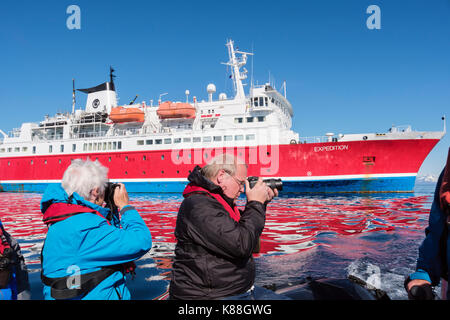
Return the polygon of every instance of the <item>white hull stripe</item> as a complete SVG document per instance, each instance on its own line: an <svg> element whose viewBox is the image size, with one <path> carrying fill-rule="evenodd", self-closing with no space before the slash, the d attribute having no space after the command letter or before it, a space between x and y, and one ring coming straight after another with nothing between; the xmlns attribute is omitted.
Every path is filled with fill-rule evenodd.
<svg viewBox="0 0 450 320"><path fill-rule="evenodd" d="M281 179L284 181L314 181L337 180L364 179L375 178L393 178L412 177L416 177L417 173L396 173L394 174L373 174L341 175L319 176L314 176L286 177L276 177ZM140 179L111 179L110 182L123 182L127 183L136 182L185 182L188 180L185 178L142 178ZM60 183L62 180L2 180L0 184L4 183L8 184L24 184L28 183L32 184L45 183Z"/></svg>

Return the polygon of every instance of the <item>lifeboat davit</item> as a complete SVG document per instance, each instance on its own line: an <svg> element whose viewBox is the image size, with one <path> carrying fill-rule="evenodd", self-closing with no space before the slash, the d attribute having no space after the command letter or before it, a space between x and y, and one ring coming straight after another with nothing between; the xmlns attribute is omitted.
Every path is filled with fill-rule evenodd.
<svg viewBox="0 0 450 320"><path fill-rule="evenodd" d="M119 107L112 108L110 113L109 116L110 120L114 122L114 123L127 122L144 122L145 118L145 116L144 111L138 108L127 108L119 106Z"/></svg>
<svg viewBox="0 0 450 320"><path fill-rule="evenodd" d="M195 118L195 114L196 112L195 107L188 103L174 103L170 101L167 101L160 104L157 111L157 115L162 119L181 118L187 119L191 119Z"/></svg>

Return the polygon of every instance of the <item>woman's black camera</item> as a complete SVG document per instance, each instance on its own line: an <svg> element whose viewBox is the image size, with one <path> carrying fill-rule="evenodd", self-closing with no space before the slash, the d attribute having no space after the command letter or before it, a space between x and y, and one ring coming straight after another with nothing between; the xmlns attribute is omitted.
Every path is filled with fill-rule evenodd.
<svg viewBox="0 0 450 320"><path fill-rule="evenodd" d="M120 184L109 182L108 182L106 187L105 190L105 194L104 201L106 205L104 206L110 209L112 214L116 214L118 213L118 209L115 203L114 202L114 196L115 188L120 186L118 185Z"/></svg>

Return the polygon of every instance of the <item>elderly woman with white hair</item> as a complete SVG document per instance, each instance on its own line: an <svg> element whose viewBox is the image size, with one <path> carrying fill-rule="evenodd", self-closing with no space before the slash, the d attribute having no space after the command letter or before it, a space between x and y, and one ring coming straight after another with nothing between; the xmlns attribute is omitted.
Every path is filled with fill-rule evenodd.
<svg viewBox="0 0 450 320"><path fill-rule="evenodd" d="M114 201L119 211L119 215L110 215L110 209L103 207L105 188L108 182L107 169L97 161L75 159L65 172L61 184L50 184L43 195L41 206L44 221L48 226L47 236L42 251L42 267L41 278L44 284L44 299L72 299L105 300L130 299L130 293L126 285L125 275L134 267L133 261L139 258L149 251L152 243L150 231L134 207L128 204L128 195L124 185L120 184L114 191Z"/></svg>

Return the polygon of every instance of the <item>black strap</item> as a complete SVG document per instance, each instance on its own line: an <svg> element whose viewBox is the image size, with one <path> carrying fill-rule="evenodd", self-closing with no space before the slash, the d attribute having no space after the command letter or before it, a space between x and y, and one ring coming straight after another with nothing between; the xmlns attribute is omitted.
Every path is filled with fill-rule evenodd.
<svg viewBox="0 0 450 320"><path fill-rule="evenodd" d="M105 267L100 270L84 274L79 275L80 279L80 283L79 287L75 288L68 288L68 282L69 278L75 276L68 276L56 278L49 278L45 276L41 272L41 279L44 284L51 287L51 295L54 299L58 300L67 299L72 299L77 297L84 296L109 276L118 271L118 269L113 267Z"/></svg>

